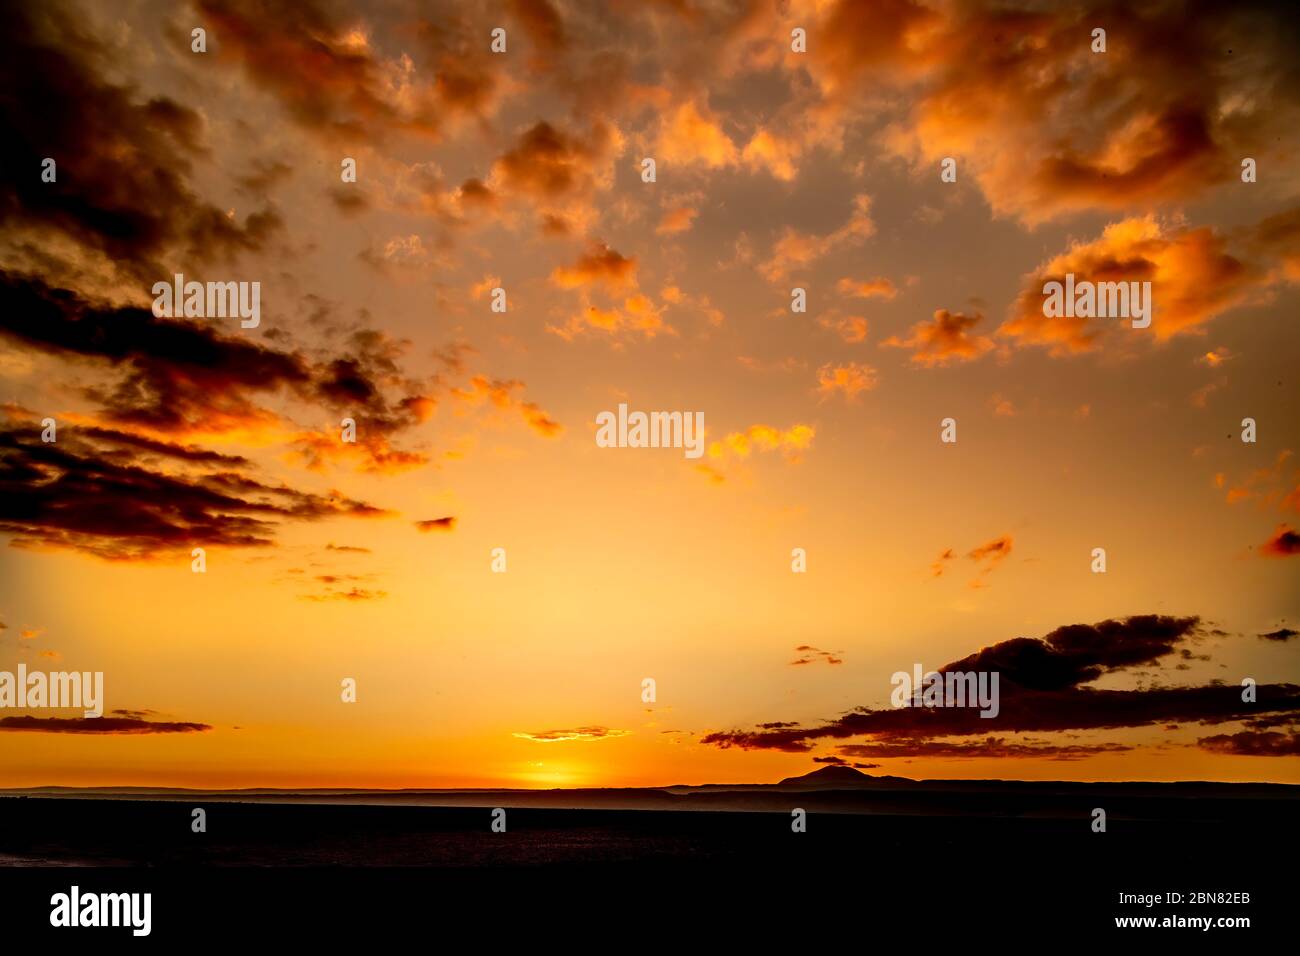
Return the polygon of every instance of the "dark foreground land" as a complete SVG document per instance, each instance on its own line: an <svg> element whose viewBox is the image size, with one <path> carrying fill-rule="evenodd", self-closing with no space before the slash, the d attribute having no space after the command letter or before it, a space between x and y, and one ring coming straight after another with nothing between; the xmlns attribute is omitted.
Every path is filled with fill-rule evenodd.
<svg viewBox="0 0 1300 956"><path fill-rule="evenodd" d="M1300 788L1201 784L1147 785L985 784L809 786L585 792L370 795L371 805L357 805L360 794L184 794L0 797L0 917L8 930L48 931L49 896L77 884L84 891L151 891L155 941L196 933L237 936L263 925L269 938L335 938L390 929L522 933L534 923L570 937L625 923L631 935L669 925L721 941L826 926L920 938L946 927L958 940L1071 937L1102 932L1158 939L1263 940L1300 930L1297 883ZM1115 928L1116 916L1251 917L1250 928ZM1163 895L1156 906L1121 902L1121 893ZM492 806L507 810L507 832L491 832ZM791 809L807 810L807 831L791 832ZM207 810L207 833L193 833L194 807ZM1093 808L1106 809L1106 833L1092 831ZM664 795L666 809L617 809L620 802L642 807ZM478 803L465 808L437 804L455 799ZM58 930L102 934L124 930Z"/></svg>

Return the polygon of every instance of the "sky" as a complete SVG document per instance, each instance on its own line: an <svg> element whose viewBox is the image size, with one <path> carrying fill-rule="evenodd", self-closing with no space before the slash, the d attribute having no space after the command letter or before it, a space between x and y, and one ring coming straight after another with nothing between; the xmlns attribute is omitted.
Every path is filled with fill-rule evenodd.
<svg viewBox="0 0 1300 956"><path fill-rule="evenodd" d="M6 144L0 163L0 670L103 671L105 716L54 708L0 711L0 786L545 787L772 781L832 764L915 778L1300 781L1300 395L1294 378L1300 293L1300 71L1295 17L1254 4L718 2L292 3L57 2L9 7L0 47L13 78L0 89ZM892 674L913 669L999 672L1001 713L891 706ZM1152 322L1046 316L1042 285L1070 273L1080 280L1151 282ZM596 417L619 408L703 414L704 450L599 446ZM155 314L154 283L185 280L260 283L260 319Z"/></svg>

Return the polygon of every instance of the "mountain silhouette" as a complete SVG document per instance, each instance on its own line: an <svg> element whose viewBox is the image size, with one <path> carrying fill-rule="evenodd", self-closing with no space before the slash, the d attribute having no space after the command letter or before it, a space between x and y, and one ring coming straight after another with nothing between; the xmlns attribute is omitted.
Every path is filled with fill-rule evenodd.
<svg viewBox="0 0 1300 956"><path fill-rule="evenodd" d="M841 789L872 785L881 781L891 781L905 779L897 777L877 777L846 766L826 766L801 776L786 778L780 781L776 786L829 787Z"/></svg>

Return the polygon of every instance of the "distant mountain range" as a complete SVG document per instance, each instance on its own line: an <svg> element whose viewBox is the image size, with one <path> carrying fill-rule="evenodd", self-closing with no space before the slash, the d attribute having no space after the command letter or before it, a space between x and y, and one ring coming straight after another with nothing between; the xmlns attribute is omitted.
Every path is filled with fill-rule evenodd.
<svg viewBox="0 0 1300 956"><path fill-rule="evenodd" d="M527 807L561 809L786 811L795 806L826 812L906 815L1057 816L1078 814L1080 806L1093 807L1104 797L1131 815L1157 818L1182 809L1214 814L1227 805L1247 801L1260 810L1266 804L1293 813L1300 808L1300 785L1263 783L1177 782L1096 782L996 780L920 780L888 775L875 776L844 766L828 766L774 783L678 785L660 787L548 789L467 788L374 790L337 788L207 790L137 787L42 787L0 790L0 798L85 798L114 800L461 807Z"/></svg>

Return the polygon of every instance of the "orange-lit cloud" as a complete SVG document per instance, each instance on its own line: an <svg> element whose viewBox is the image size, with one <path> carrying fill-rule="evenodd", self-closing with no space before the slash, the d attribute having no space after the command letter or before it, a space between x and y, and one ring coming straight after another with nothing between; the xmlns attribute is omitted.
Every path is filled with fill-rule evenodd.
<svg viewBox="0 0 1300 956"><path fill-rule="evenodd" d="M853 197L851 215L842 226L828 234L819 235L802 232L789 226L785 227L774 245L770 258L758 266L761 274L770 281L781 281L792 272L801 270L835 249L859 244L874 234L876 227L871 215L872 198L864 193Z"/></svg>
<svg viewBox="0 0 1300 956"><path fill-rule="evenodd" d="M797 163L800 157L801 149L798 140L792 137L783 137L767 129L759 128L754 134L742 151L741 157L745 164L754 169L763 169L779 180L787 182L793 181L798 173Z"/></svg>
<svg viewBox="0 0 1300 956"><path fill-rule="evenodd" d="M534 733L522 732L516 732L512 736L542 743L548 743L578 741L587 741L616 738L629 735L631 731L612 729L602 726L587 726L570 729L552 730Z"/></svg>
<svg viewBox="0 0 1300 956"><path fill-rule="evenodd" d="M663 118L656 146L655 158L667 164L699 165L711 169L732 165L737 161L738 149L706 106L689 99Z"/></svg>
<svg viewBox="0 0 1300 956"><path fill-rule="evenodd" d="M520 415L529 427L543 437L555 437L563 433L563 426L548 415L542 408L532 401L524 401L516 394L524 389L524 383L517 380L496 380L483 375L476 375L471 378L467 388L452 388L451 393L456 400L473 407L485 402L502 411L512 411Z"/></svg>
<svg viewBox="0 0 1300 956"><path fill-rule="evenodd" d="M898 290L892 281L887 278L879 277L868 280L856 280L846 277L840 279L836 285L837 291L843 295L864 298L876 297L891 300L896 297Z"/></svg>
<svg viewBox="0 0 1300 956"><path fill-rule="evenodd" d="M846 316L833 309L820 316L817 321L820 326L836 333L845 342L851 344L858 344L866 341L869 330L869 321L863 316Z"/></svg>
<svg viewBox="0 0 1300 956"><path fill-rule="evenodd" d="M1102 336L1129 324L1125 318L1045 317L1043 287L1048 280L1062 281L1067 273L1074 273L1076 282L1151 282L1151 327L1147 331L1160 341L1195 329L1230 308L1250 301L1266 277L1265 271L1230 254L1226 239L1210 228L1170 228L1152 217L1132 218L1108 225L1100 238L1088 243L1077 243L1028 275L1010 316L997 331L1021 346L1043 346L1055 356L1096 349Z"/></svg>
<svg viewBox="0 0 1300 956"><path fill-rule="evenodd" d="M561 288L570 289L597 284L602 284L614 289L619 289L635 282L636 268L636 258L628 258L605 245L599 243L579 258L573 265L557 267L551 274L551 281Z"/></svg>
<svg viewBox="0 0 1300 956"><path fill-rule="evenodd" d="M789 666L798 666L810 664L822 661L832 666L840 665L844 662L840 652L830 652L808 645L798 645L795 650L800 656L789 662Z"/></svg>
<svg viewBox="0 0 1300 956"><path fill-rule="evenodd" d="M816 391L823 399L828 398L837 393L842 393L847 400L853 401L863 392L873 389L877 384L877 374L874 368L860 363L850 362L843 365L826 364L819 369L817 375L818 384Z"/></svg>
<svg viewBox="0 0 1300 956"><path fill-rule="evenodd" d="M698 213L697 209L691 206L676 206L665 212L656 228L656 235L674 235L689 231Z"/></svg>
<svg viewBox="0 0 1300 956"><path fill-rule="evenodd" d="M754 451L768 452L773 451L781 452L788 461L794 462L800 459L803 452L810 448L816 431L811 425L797 424L785 430L762 424L755 424L743 431L730 433L722 439L709 443L708 457L720 460L733 456L746 459Z"/></svg>
<svg viewBox="0 0 1300 956"><path fill-rule="evenodd" d="M936 175L940 158L957 157L960 177L971 177L997 213L1033 224L1081 210L1129 208L1190 200L1215 187L1240 188L1240 160L1246 156L1279 158L1295 148L1296 103L1287 90L1289 29L1279 24L1272 37L1261 38L1257 12L1188 18L1176 7L1149 7L1133 13L1119 30L1105 5L1023 8L961 3L933 10L905 2L890 4L869 46L859 49L848 44L862 40L865 25L828 39L837 52L827 65L812 64L831 94L882 82L908 90L915 97L906 117L892 126L888 143L926 175ZM1090 28L1109 24L1106 53L1092 52ZM1253 49L1250 63L1234 60L1232 69L1217 68L1233 47ZM831 5L827 18L853 25L844 2ZM906 60L893 72L882 70L893 58Z"/></svg>
<svg viewBox="0 0 1300 956"><path fill-rule="evenodd" d="M906 338L892 336L881 342L881 346L912 349L911 362L930 368L976 360L994 348L994 341L986 336L973 334L972 330L984 317L979 314L971 315L940 309L935 311L932 321L915 323Z"/></svg>

